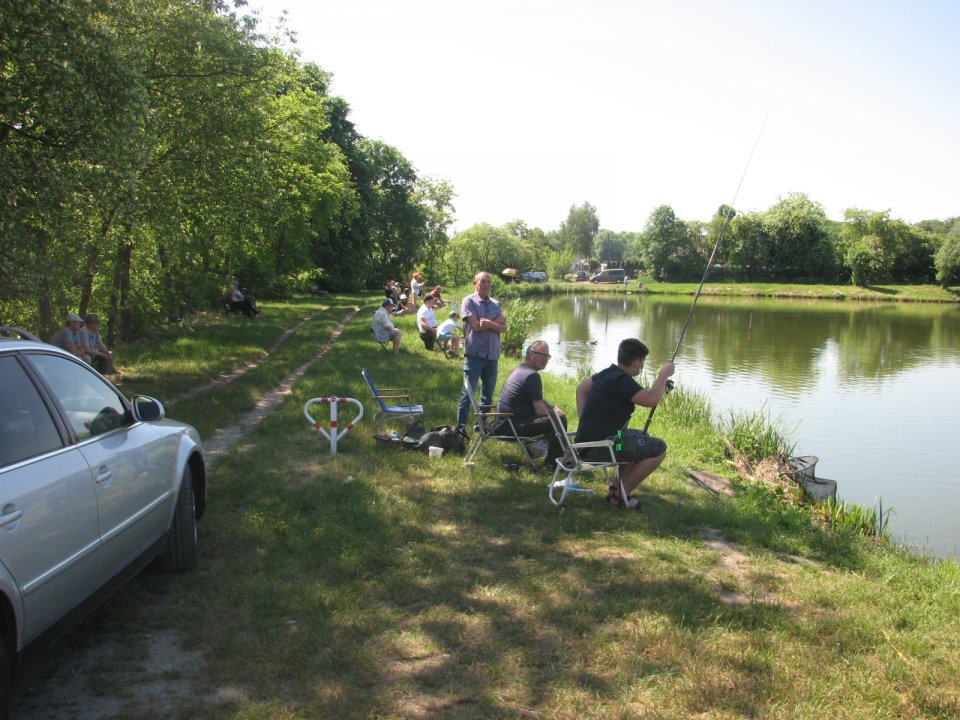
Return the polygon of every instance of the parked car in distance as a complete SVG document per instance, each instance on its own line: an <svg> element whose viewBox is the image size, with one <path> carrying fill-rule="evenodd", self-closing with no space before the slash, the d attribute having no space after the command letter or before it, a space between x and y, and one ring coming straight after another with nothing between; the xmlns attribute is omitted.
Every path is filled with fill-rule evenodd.
<svg viewBox="0 0 960 720"><path fill-rule="evenodd" d="M522 275L522 280L529 282L548 282L548 276L546 272L540 271L530 271L532 272L527 272Z"/></svg>
<svg viewBox="0 0 960 720"><path fill-rule="evenodd" d="M589 279L588 272L581 270L576 272L575 278L576 283L580 281L585 281Z"/></svg>
<svg viewBox="0 0 960 720"><path fill-rule="evenodd" d="M627 277L625 269L615 268L604 270L590 277L590 282L595 283L623 283Z"/></svg>
<svg viewBox="0 0 960 720"><path fill-rule="evenodd" d="M42 342L25 331L0 326L0 375L4 381L0 399L0 715L5 716L12 681L24 650L53 635L155 559L163 571L188 571L197 565L197 524L206 507L206 470L199 433L189 425L165 419L162 403L148 396L134 395L128 400L115 386L72 354Z"/></svg>

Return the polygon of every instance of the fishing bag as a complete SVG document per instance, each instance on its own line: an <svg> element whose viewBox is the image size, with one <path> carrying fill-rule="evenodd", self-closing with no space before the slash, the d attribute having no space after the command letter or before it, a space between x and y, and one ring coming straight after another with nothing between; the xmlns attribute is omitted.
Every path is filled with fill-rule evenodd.
<svg viewBox="0 0 960 720"><path fill-rule="evenodd" d="M430 447L435 447L442 448L445 454L455 453L460 454L465 453L465 444L463 434L452 427L448 425L434 427L423 435L416 447L416 449L427 453Z"/></svg>

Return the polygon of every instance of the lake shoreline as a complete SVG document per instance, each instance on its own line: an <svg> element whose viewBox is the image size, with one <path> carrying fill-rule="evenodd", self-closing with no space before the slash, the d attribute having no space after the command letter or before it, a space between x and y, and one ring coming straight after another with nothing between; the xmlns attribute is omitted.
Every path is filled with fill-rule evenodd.
<svg viewBox="0 0 960 720"><path fill-rule="evenodd" d="M744 297L796 299L898 302L949 303L960 302L960 286L944 289L936 285L874 285L867 287L848 285L812 285L788 283L706 282L700 295L715 297ZM631 279L627 286L608 284L601 285L584 282L555 281L541 284L525 283L510 287L510 294L533 295L576 292L595 293L661 295L695 295L700 284L692 282L661 282L641 276L642 286L638 286L638 279Z"/></svg>

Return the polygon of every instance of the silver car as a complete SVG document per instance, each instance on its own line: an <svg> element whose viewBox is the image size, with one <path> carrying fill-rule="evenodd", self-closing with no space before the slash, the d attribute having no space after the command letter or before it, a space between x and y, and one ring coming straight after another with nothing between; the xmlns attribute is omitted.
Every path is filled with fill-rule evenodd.
<svg viewBox="0 0 960 720"><path fill-rule="evenodd" d="M0 327L0 633L0 716L6 708L12 676L25 647L54 631L154 559L167 571L191 570L197 564L197 522L206 505L206 471L198 432L191 426L165 419L161 403L147 396L124 397L112 384L75 356L37 340L23 331Z"/></svg>

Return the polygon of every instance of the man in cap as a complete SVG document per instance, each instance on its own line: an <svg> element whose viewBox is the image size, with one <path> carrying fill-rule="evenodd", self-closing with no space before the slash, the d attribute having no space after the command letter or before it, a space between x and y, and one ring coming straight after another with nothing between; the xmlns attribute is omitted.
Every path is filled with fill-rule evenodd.
<svg viewBox="0 0 960 720"><path fill-rule="evenodd" d="M386 298L375 312L373 316L371 328L376 341L381 343L392 342L392 353L398 356L402 337L401 331L394 326L391 321L390 314L394 309L395 305L392 299Z"/></svg>
<svg viewBox="0 0 960 720"><path fill-rule="evenodd" d="M412 304L414 309L416 309L418 299L421 295L424 284L422 279L423 277L421 273L417 272L413 274L410 283L410 301Z"/></svg>
<svg viewBox="0 0 960 720"><path fill-rule="evenodd" d="M86 316L85 325L79 332L80 343L86 353L91 359L90 364L99 372L104 375L116 372L113 363L113 355L103 342L100 331L101 322L98 316L93 313Z"/></svg>
<svg viewBox="0 0 960 720"><path fill-rule="evenodd" d="M55 345L64 349L82 359L89 364L90 360L89 354L85 352L84 348L80 340L79 333L83 325L83 320L77 313L69 313L66 318L66 323L51 340L51 344Z"/></svg>

